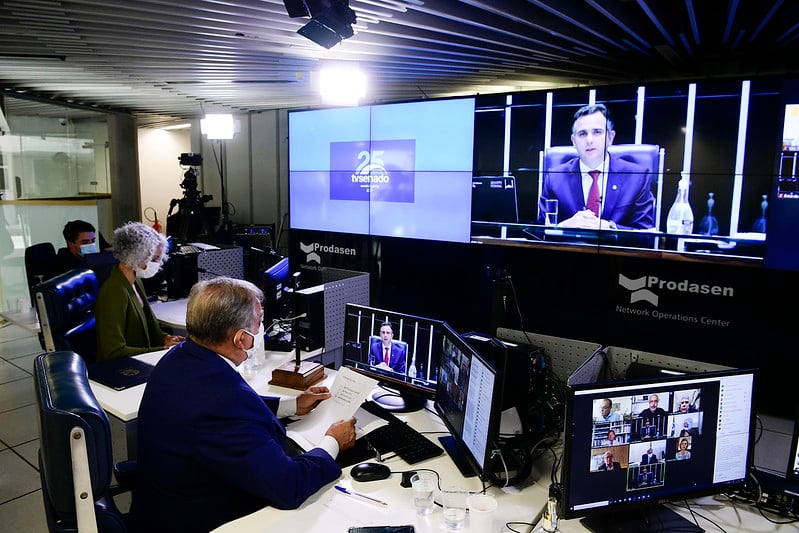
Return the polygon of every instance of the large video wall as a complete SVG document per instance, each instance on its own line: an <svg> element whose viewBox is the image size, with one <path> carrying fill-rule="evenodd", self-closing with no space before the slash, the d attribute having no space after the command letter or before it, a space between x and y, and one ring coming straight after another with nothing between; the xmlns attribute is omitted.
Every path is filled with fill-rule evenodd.
<svg viewBox="0 0 799 533"><path fill-rule="evenodd" d="M793 314L782 311L799 299L799 189L796 185L796 149L799 85L795 80L756 79L685 82L524 92L427 102L424 114L409 111L419 103L386 104L393 112L405 108L411 121L398 121L404 128L389 139L372 127L347 136L337 121L317 122L314 111L290 113L291 268L310 271L323 265L371 272L372 305L447 321L460 331L491 332L501 326L735 367L759 367L759 409L793 417L782 397L799 371ZM539 196L546 174L542 154L547 148L569 145L574 111L589 103L604 103L614 119L615 146L654 144L664 151L662 178L655 183L662 204L653 228L573 231L539 221ZM384 169L365 178L354 170L372 152L393 153L383 148L385 140L412 141L416 152L459 154L458 164L424 173L435 184L423 190L415 180L413 201L386 199L394 164L382 158ZM669 233L666 222L680 180L687 177L694 220L692 233ZM363 196L342 201L331 196L331 170L347 172ZM336 144L357 139L364 143L351 164L335 158ZM313 186L308 184L297 165L318 149ZM372 217L355 230L334 225L357 211ZM416 203L419 191L434 189L438 172L448 175L431 201ZM716 232L700 232L711 192ZM456 113L444 121L435 119L438 102L447 102ZM297 120L326 130L313 142ZM496 194L475 193L475 187L495 182L503 188ZM357 108L374 122L384 106ZM392 217L377 221L386 202L392 203ZM364 194L364 182L385 189L378 194ZM458 221L443 232L438 219ZM407 166L400 183L407 187L409 175ZM355 110L322 110L348 114ZM459 148L448 151L439 142ZM463 153L472 154L465 166Z"/></svg>
<svg viewBox="0 0 799 533"><path fill-rule="evenodd" d="M790 144L791 112L799 102L799 92L794 81L772 78L676 82L535 91L335 109L299 111L289 113L290 228L459 242L583 247L599 251L636 250L645 256L686 255L709 261L734 260L777 268L799 268L799 261L784 251L797 245L779 226L791 221L798 202L791 193L796 181L795 146ZM615 135L611 150L650 144L660 149L661 158L646 169L654 204L652 223L637 227L570 228L545 223L540 198L546 179L567 180L568 176L549 176L547 150L571 146L573 115L582 105L604 103L611 113ZM686 185L693 220L676 230L667 222L681 179ZM612 180L606 195L609 202L617 189ZM776 229L773 243L766 237Z"/></svg>

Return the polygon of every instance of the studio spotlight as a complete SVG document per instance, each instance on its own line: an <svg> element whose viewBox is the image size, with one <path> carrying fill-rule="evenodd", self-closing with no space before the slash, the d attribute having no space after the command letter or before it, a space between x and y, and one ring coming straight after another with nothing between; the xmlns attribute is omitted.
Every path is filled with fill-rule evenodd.
<svg viewBox="0 0 799 533"><path fill-rule="evenodd" d="M284 4L290 17L296 17L311 16L311 21L298 30L299 34L328 49L334 46L343 40L354 35L352 26L356 21L355 12L348 6L348 0L284 0Z"/></svg>
<svg viewBox="0 0 799 533"><path fill-rule="evenodd" d="M304 17L313 17L328 7L329 2L322 0L284 0L284 4L288 14L291 18Z"/></svg>

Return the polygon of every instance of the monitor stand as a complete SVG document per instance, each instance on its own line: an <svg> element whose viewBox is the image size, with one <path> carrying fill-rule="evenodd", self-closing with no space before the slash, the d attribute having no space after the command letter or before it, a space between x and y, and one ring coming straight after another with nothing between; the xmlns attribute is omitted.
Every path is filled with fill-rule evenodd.
<svg viewBox="0 0 799 533"><path fill-rule="evenodd" d="M408 393L404 391L402 392L393 389L389 389L379 386L370 393L368 399L373 401L388 411L404 413L418 411L424 409L427 404L427 398L422 395Z"/></svg>
<svg viewBox="0 0 799 533"><path fill-rule="evenodd" d="M473 477L477 475L466 456L452 435L438 437L440 442L461 473L465 477Z"/></svg>
<svg viewBox="0 0 799 533"><path fill-rule="evenodd" d="M675 531L693 533L702 533L706 531L693 522L661 504L654 504L636 509L628 509L622 512L604 513L581 519L581 524L589 530L595 533L637 533Z"/></svg>

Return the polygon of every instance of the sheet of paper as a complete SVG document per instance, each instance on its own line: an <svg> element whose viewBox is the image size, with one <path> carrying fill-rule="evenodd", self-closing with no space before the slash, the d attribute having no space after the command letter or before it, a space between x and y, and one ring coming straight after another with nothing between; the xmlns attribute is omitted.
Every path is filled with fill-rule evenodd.
<svg viewBox="0 0 799 533"><path fill-rule="evenodd" d="M331 388L331 398L320 403L314 411L289 425L287 429L287 435L306 450L315 445L323 438L327 430L333 422L352 417L369 394L377 384L377 381L356 372L346 367L341 367Z"/></svg>

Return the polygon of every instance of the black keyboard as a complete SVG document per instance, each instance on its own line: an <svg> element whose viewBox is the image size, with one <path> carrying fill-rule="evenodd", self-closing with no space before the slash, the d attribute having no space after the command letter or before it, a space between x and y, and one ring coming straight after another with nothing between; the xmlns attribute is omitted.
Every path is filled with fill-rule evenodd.
<svg viewBox="0 0 799 533"><path fill-rule="evenodd" d="M370 432L366 436L370 444L382 454L393 452L409 464L414 464L443 454L443 449L388 411L373 402L369 401L362 405L363 409L390 422Z"/></svg>

